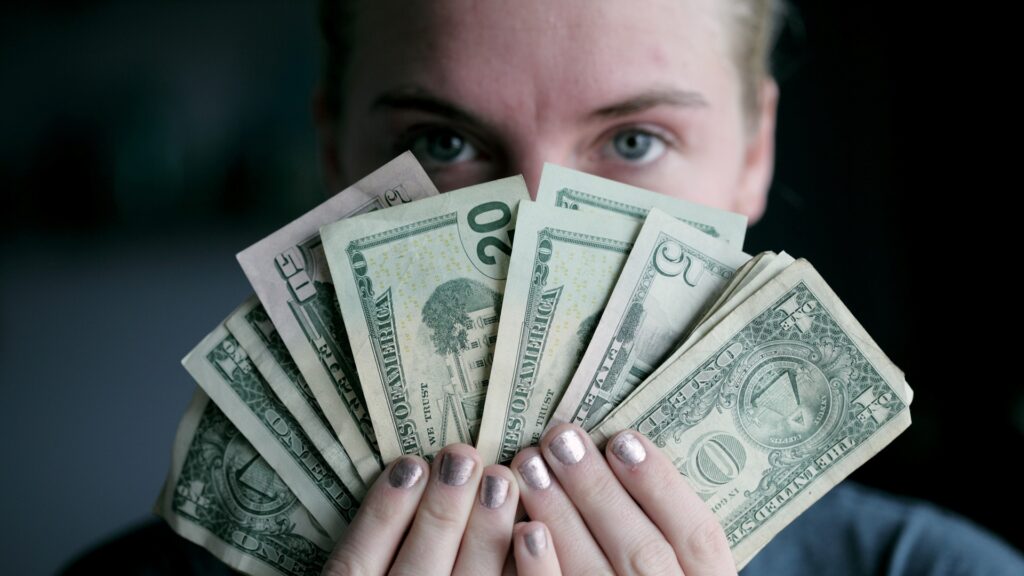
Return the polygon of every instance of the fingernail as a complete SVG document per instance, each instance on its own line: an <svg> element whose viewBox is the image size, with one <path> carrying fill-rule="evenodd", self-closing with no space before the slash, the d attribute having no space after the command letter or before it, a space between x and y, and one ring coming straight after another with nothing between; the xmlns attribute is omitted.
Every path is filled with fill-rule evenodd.
<svg viewBox="0 0 1024 576"><path fill-rule="evenodd" d="M423 473L422 468L416 460L408 457L403 457L397 461L392 468L388 479L391 486L395 488L401 488L406 489L415 485Z"/></svg>
<svg viewBox="0 0 1024 576"><path fill-rule="evenodd" d="M482 505L488 508L493 509L500 507L505 503L507 497L509 486L509 481L503 477L488 475L483 478L483 484L480 496L480 501Z"/></svg>
<svg viewBox="0 0 1024 576"><path fill-rule="evenodd" d="M524 535L525 545L532 556L539 557L547 548L547 539L545 529L541 526L537 526L526 531Z"/></svg>
<svg viewBox="0 0 1024 576"><path fill-rule="evenodd" d="M646 457L646 451L640 440L632 432L624 432L615 438L611 447L612 453L623 462L631 466L636 465L644 461Z"/></svg>
<svg viewBox="0 0 1024 576"><path fill-rule="evenodd" d="M475 463L473 459L453 452L444 453L441 464L440 473L440 480L445 484L452 486L462 486L469 480L475 467Z"/></svg>
<svg viewBox="0 0 1024 576"><path fill-rule="evenodd" d="M521 463L518 469L528 486L533 489L547 489L551 484L551 480L546 467L541 457L536 455Z"/></svg>
<svg viewBox="0 0 1024 576"><path fill-rule="evenodd" d="M571 465L580 462L587 451L582 440L575 430L570 429L562 432L555 437L549 444L549 448L555 457L564 465Z"/></svg>

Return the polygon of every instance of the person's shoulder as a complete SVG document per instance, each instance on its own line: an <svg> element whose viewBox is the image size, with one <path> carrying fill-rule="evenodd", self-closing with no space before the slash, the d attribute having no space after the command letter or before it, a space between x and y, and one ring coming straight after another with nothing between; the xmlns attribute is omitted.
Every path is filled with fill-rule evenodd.
<svg viewBox="0 0 1024 576"><path fill-rule="evenodd" d="M203 548L179 536L162 520L156 519L141 524L91 549L75 560L60 573L64 576L91 576L95 574L122 574L136 576L192 575L213 576L228 576L238 574Z"/></svg>
<svg viewBox="0 0 1024 576"><path fill-rule="evenodd" d="M895 576L937 575L1024 575L1024 556L997 537L964 518L927 502L893 495L851 482L843 482L824 496L776 536L750 563L742 572L743 576L758 576L762 574L834 574L838 575L883 574Z"/></svg>

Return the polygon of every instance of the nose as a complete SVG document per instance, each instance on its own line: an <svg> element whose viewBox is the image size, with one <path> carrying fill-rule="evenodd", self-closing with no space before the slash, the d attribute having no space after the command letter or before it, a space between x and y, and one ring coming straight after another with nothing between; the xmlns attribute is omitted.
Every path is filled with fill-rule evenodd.
<svg viewBox="0 0 1024 576"><path fill-rule="evenodd" d="M541 175L543 167L543 159L530 159L530 161L526 162L516 171L522 174L526 182L527 187L529 191L531 199L536 200Z"/></svg>
<svg viewBox="0 0 1024 576"><path fill-rule="evenodd" d="M574 167L573 155L568 151L555 146L546 146L542 144L524 148L509 156L508 174L523 174L531 199L536 199L544 164L549 162L570 168Z"/></svg>

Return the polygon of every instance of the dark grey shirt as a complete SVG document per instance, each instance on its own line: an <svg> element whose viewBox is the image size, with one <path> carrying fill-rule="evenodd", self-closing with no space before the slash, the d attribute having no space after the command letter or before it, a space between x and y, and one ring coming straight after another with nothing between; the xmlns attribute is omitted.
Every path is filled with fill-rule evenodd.
<svg viewBox="0 0 1024 576"><path fill-rule="evenodd" d="M769 576L784 575L805 576L885 575L898 576L939 575L991 575L1024 576L1024 557L1006 543L963 518L924 502L899 498L849 482L844 482L825 495L779 534L741 572L741 576ZM153 521L89 552L70 566L65 575L121 574L142 575L227 575L235 573L203 549L178 536L162 521Z"/></svg>

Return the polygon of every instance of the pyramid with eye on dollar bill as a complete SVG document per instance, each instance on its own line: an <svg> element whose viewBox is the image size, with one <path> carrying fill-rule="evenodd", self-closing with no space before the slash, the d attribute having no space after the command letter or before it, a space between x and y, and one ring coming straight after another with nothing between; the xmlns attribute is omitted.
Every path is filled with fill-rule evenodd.
<svg viewBox="0 0 1024 576"><path fill-rule="evenodd" d="M255 293L221 321L182 361L199 385L177 431L170 471L155 508L180 535L203 546L236 570L255 575L317 574L383 465L406 453L429 458L448 443L473 443L487 463L509 461L520 449L535 444L552 423L573 422L588 430L599 446L620 429L637 429L664 450L718 517L741 568L789 522L909 426L912 392L899 369L882 352L811 265L781 252L743 253L746 217L547 164L534 202L521 177L504 178L440 195L411 154L407 152L237 255Z"/></svg>

